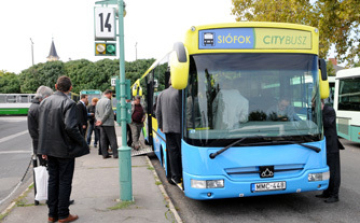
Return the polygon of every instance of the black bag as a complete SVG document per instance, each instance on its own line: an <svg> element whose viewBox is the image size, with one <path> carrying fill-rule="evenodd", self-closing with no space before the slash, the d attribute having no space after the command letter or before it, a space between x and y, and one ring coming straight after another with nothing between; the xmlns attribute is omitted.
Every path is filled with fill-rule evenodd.
<svg viewBox="0 0 360 223"><path fill-rule="evenodd" d="M82 145L74 144L70 145L69 154L69 158L75 158L80 157L84 155L86 155L90 153L90 150L85 140L83 140Z"/></svg>

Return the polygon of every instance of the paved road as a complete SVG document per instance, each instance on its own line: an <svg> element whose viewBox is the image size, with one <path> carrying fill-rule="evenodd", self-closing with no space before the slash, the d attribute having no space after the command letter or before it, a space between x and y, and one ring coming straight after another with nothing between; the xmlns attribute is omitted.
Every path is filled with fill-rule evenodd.
<svg viewBox="0 0 360 223"><path fill-rule="evenodd" d="M21 181L30 162L31 154L31 139L27 130L27 116L0 116L0 212L5 209L16 195L18 195L24 191L25 183L21 184L19 182ZM28 181L31 177L31 173L28 173L25 178L24 182ZM14 189L18 184L20 186L15 192ZM13 196L6 198L13 192L14 190Z"/></svg>
<svg viewBox="0 0 360 223"><path fill-rule="evenodd" d="M315 198L316 192L312 192L296 194L254 197L201 201L189 199L176 187L167 183L165 177L163 169L160 165L155 155L150 157L156 170L162 181L167 192L174 204L184 222L189 223L205 222L212 223L220 223L224 222L229 223L233 222L260 223L264 222L269 223L277 223L281 222L288 223L292 222L295 223L321 222L332 223L356 223L360 222L360 145L341 139L346 148L346 151L341 151L342 181L340 192L340 202L331 204L324 203L322 199Z"/></svg>

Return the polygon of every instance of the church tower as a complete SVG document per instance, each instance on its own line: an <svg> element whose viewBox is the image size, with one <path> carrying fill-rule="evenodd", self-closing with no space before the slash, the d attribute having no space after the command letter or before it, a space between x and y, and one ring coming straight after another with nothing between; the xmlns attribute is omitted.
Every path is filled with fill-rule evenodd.
<svg viewBox="0 0 360 223"><path fill-rule="evenodd" d="M51 48L50 49L49 56L47 57L47 61L57 61L59 60L59 56L57 54L54 42L54 40L52 40Z"/></svg>

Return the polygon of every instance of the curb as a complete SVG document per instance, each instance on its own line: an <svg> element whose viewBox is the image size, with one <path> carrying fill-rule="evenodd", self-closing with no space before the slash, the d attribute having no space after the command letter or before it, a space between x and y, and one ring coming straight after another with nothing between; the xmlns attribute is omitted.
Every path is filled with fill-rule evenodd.
<svg viewBox="0 0 360 223"><path fill-rule="evenodd" d="M29 188L33 185L33 182L28 185L30 186L27 186L25 190L18 196L14 198L12 203L2 212L1 211L0 215L4 215L6 219L6 215L10 213L11 213L11 212L14 208L16 204L18 198L23 196L29 192L33 188ZM0 219L3 220L5 219Z"/></svg>
<svg viewBox="0 0 360 223"><path fill-rule="evenodd" d="M158 185L158 186L160 190L164 196L165 200L167 201L169 206L169 210L174 214L175 220L179 223L183 223L183 222L178 213L170 198L166 192L162 184ZM155 169L150 160L148 157L149 156L145 156L148 163L152 168L152 170L151 170L156 178L159 179L160 179L155 170Z"/></svg>

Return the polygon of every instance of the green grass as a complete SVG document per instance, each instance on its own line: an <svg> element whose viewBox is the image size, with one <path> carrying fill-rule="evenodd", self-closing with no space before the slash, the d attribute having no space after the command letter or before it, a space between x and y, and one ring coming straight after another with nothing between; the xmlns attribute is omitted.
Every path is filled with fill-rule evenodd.
<svg viewBox="0 0 360 223"><path fill-rule="evenodd" d="M131 205L135 203L134 201L121 201L123 202L119 202L114 206L113 206L106 209L113 210L125 209L127 208Z"/></svg>
<svg viewBox="0 0 360 223"><path fill-rule="evenodd" d="M160 181L156 181L155 184L157 185L161 185L163 183Z"/></svg>

